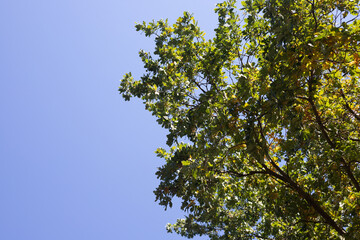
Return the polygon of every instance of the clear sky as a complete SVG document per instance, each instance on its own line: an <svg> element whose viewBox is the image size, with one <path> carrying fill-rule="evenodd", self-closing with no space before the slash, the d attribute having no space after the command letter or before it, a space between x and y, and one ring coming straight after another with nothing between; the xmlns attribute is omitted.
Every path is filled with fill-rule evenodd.
<svg viewBox="0 0 360 240"><path fill-rule="evenodd" d="M166 131L160 127L139 101L124 102L117 90L122 75L131 70L134 76L141 76L143 69L137 53L140 48L151 51L153 42L134 30L134 23L167 17L172 23L186 10L194 13L201 27L210 34L216 23L216 16L213 10L217 1L211 0L183 0L179 1L157 0L1 0L0 5L0 149L0 240L156 240L181 240L180 236L165 233L165 225L184 215L179 210L173 209L166 212L154 202L153 191L158 183L154 173L163 162L154 155L156 147L165 146Z"/></svg>

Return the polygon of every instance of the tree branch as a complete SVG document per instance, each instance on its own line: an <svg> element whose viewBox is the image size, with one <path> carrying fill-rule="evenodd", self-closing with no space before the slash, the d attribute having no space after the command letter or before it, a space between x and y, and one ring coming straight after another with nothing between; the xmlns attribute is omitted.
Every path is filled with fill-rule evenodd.
<svg viewBox="0 0 360 240"><path fill-rule="evenodd" d="M323 124L316 107L313 98L313 93L315 90L313 87L313 82L314 78L312 72L308 82L309 87L308 90L309 97L308 95L308 100L314 113L316 121L320 129L320 130L328 143L332 149L337 149L336 145L335 144L330 138ZM360 192L360 185L353 174L350 167L347 163L343 157L339 158L347 175L350 179L350 180L355 187L358 192Z"/></svg>
<svg viewBox="0 0 360 240"><path fill-rule="evenodd" d="M295 182L284 172L281 170L282 174L281 175L271 171L271 175L287 183L289 187L298 193L300 197L307 201L309 205L313 207L313 208L325 221L328 224L336 230L341 236L345 236L346 232L339 226L337 224L327 212L323 209L319 203L319 202L312 198L310 194L306 192Z"/></svg>
<svg viewBox="0 0 360 240"><path fill-rule="evenodd" d="M240 173L233 171L230 170L228 171L214 170L214 172L224 174L229 174L239 177L243 177L252 176L258 174L266 174L269 172L265 171L251 171L248 173L242 174L244 173Z"/></svg>
<svg viewBox="0 0 360 240"><path fill-rule="evenodd" d="M343 99L344 99L345 103L344 105L347 110L359 121L360 121L360 116L355 113L354 110L352 110L348 103L345 95L342 89L340 89L340 94Z"/></svg>
<svg viewBox="0 0 360 240"><path fill-rule="evenodd" d="M351 137L349 139L353 141L360 141L360 139L356 139Z"/></svg>
<svg viewBox="0 0 360 240"><path fill-rule="evenodd" d="M267 173L268 173L274 177L279 179L288 184L289 187L295 191L312 206L317 213L321 216L322 216L326 223L327 223L337 231L341 236L345 236L346 232L339 226L337 224L332 218L321 206L318 201L317 201L308 193L299 186L296 182L292 180L290 176L281 169L272 159L268 151L268 147L266 146L264 150L265 150L266 157L268 158L271 164L278 172L279 173L276 173L267 168ZM266 141L266 139L261 126L261 124L259 121L260 127L260 133L263 140L264 141Z"/></svg>

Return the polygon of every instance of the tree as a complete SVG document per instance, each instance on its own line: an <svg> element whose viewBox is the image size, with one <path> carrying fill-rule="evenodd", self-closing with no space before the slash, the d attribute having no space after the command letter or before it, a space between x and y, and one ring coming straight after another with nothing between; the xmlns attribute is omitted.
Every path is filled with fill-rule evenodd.
<svg viewBox="0 0 360 240"><path fill-rule="evenodd" d="M161 182L155 191L156 200L166 208L172 206L172 198L177 197L181 199L181 208L188 215L167 228L170 232L174 231L189 238L198 235L206 235L213 239L360 239L360 68L360 37L359 0L246 0L240 4L233 0L229 0L217 5L218 25L214 39L207 40L191 14L185 12L172 26L165 20L135 25L137 30L154 37L156 46L153 54L139 51L147 73L135 81L130 73L126 74L121 82L119 90L125 100L135 97L143 99L146 109L155 115L159 124L168 130L167 143L169 150L159 148L156 153L167 162L156 173Z"/></svg>

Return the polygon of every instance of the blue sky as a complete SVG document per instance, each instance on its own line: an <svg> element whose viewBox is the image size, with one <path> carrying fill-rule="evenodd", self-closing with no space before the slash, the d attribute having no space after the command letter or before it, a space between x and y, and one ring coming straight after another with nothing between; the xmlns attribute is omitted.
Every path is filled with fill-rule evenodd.
<svg viewBox="0 0 360 240"><path fill-rule="evenodd" d="M164 225L184 215L177 208L166 212L154 202L153 191L158 183L154 173L163 162L154 155L156 147L164 147L166 131L160 127L139 101L124 102L117 91L119 80L127 71L132 71L134 76L141 76L143 69L137 53L140 48L150 51L153 46L152 41L134 30L134 23L167 17L172 23L186 10L194 13L201 27L211 36L211 31L216 25L216 16L213 10L217 1L207 0L188 0L176 1L154 0L150 1L90 0L2 0L0 4L0 92L0 240L113 240L117 239L152 240L164 239L181 240L180 236L167 234Z"/></svg>

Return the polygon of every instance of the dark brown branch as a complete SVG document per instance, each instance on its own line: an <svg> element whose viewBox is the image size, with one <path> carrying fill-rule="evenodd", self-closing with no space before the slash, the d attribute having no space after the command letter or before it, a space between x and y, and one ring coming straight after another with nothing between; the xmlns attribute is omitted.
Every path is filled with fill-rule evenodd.
<svg viewBox="0 0 360 240"><path fill-rule="evenodd" d="M288 186L299 194L301 198L305 199L314 209L320 216L322 216L326 223L327 223L337 231L341 236L345 236L346 232L340 227L337 224L332 218L321 206L319 202L314 199L311 195L303 190L296 182L292 180L290 176L281 169L272 159L268 151L268 147L266 146L264 150L265 150L266 157L268 158L272 166L276 169L278 173L273 172L269 169L267 169L267 173L268 173L274 177L279 179L281 180L288 185ZM260 121L259 120L260 133L263 141L266 141L265 135L264 135Z"/></svg>
<svg viewBox="0 0 360 240"><path fill-rule="evenodd" d="M313 100L313 87L312 82L313 81L309 80L309 96L308 100L313 111L315 116L315 119L320 128L320 130L328 143L331 147L332 148L336 148L336 146L330 138L328 134L324 125L323 124L318 111Z"/></svg>
<svg viewBox="0 0 360 240"><path fill-rule="evenodd" d="M344 99L345 103L344 105L347 110L359 121L360 121L360 116L355 113L353 109L351 109L351 107L349 105L345 95L342 89L340 89L340 94L343 99Z"/></svg>
<svg viewBox="0 0 360 240"><path fill-rule="evenodd" d="M347 24L351 22L352 22L359 17L359 12L355 17L345 22Z"/></svg>
<svg viewBox="0 0 360 240"><path fill-rule="evenodd" d="M195 79L194 81L195 85L204 93L206 93L206 92Z"/></svg>
<svg viewBox="0 0 360 240"><path fill-rule="evenodd" d="M317 30L318 24L317 19L315 13L315 4L314 0L312 0L312 3L310 0L306 0L311 6L311 13L314 19L315 23L315 33Z"/></svg>
<svg viewBox="0 0 360 240"><path fill-rule="evenodd" d="M313 207L316 212L325 220L325 222L335 229L341 236L345 236L346 232L340 227L337 224L331 217L321 206L318 201L312 198L310 194L306 192L295 182L284 172L280 169L281 173L281 175L274 172L268 173L270 174L274 177L279 179L288 184L289 187L298 193L300 197L307 201L309 205Z"/></svg>
<svg viewBox="0 0 360 240"><path fill-rule="evenodd" d="M243 177L252 176L258 174L266 174L269 172L265 171L251 171L248 173L242 174L244 173L240 173L233 171L230 170L226 171L215 170L214 172L224 174L228 174L233 175L237 177Z"/></svg>
<svg viewBox="0 0 360 240"><path fill-rule="evenodd" d="M320 130L328 143L332 149L336 149L337 148L335 144L330 138L322 121L315 105L313 98L313 94L315 90L313 87L313 74L311 74L311 75L308 82L309 86L308 91L309 91L309 95L308 100L314 113L316 121L320 129ZM339 158L347 175L350 179L350 180L355 187L358 192L360 192L360 185L353 174L349 165L345 160L343 157Z"/></svg>
<svg viewBox="0 0 360 240"><path fill-rule="evenodd" d="M306 101L310 100L306 97L302 96L297 96L294 98L298 98L304 100L308 100Z"/></svg>

